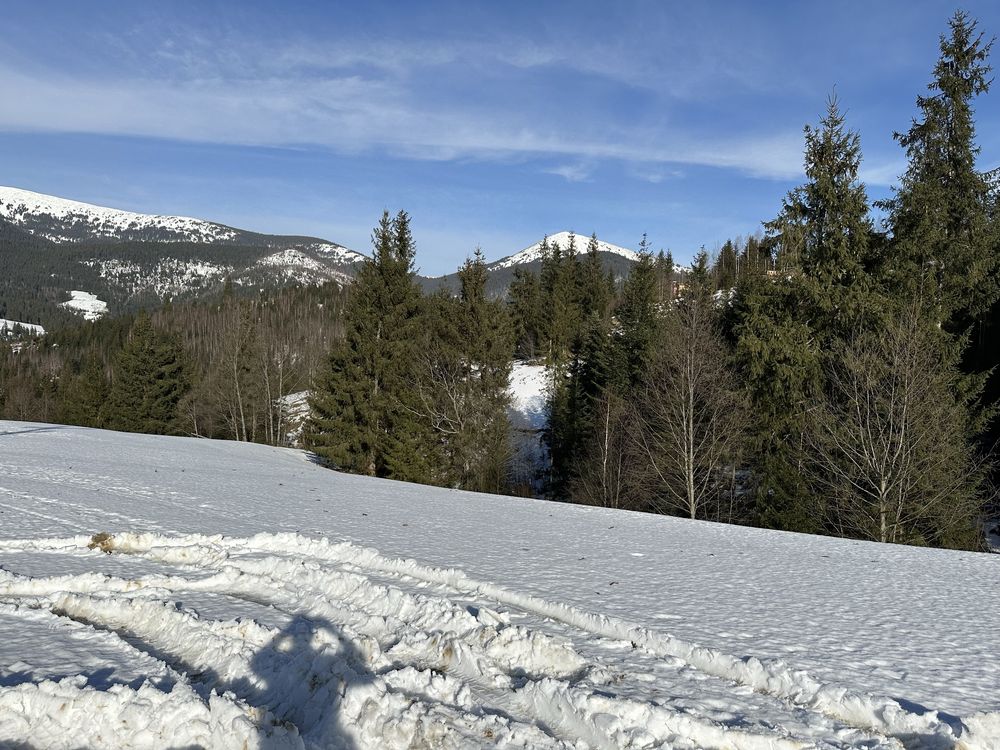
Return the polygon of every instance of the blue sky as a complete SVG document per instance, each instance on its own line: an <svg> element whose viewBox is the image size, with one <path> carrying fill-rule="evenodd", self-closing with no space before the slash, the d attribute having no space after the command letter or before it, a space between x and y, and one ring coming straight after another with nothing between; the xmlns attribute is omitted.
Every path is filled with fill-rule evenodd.
<svg viewBox="0 0 1000 750"><path fill-rule="evenodd" d="M883 197L905 164L891 132L906 128L936 60L938 39L956 6L939 2L506 2L128 2L7 2L0 48L0 183L141 212L193 215L264 232L314 234L366 252L372 226L384 208L411 212L422 271L450 272L478 245L496 259L564 228L634 248L644 231L655 245L686 261L701 244L711 249L732 235L753 233L779 210L781 197L801 179L802 125L817 120L834 88L863 142L865 179L872 197ZM1000 165L999 90L976 103L983 168ZM1000 33L1000 3L975 1L964 5L988 35Z"/></svg>

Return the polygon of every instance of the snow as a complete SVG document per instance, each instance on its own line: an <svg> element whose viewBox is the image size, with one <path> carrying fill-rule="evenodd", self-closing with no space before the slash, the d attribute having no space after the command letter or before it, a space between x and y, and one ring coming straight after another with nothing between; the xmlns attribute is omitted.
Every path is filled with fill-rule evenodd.
<svg viewBox="0 0 1000 750"><path fill-rule="evenodd" d="M137 435L17 422L0 423L0 743L50 747L281 747L772 748L1000 748L1000 742L998 557L788 534L601 509L438 489L342 474L317 467L302 451L228 442ZM533 404L545 375L520 366L510 388L517 404Z"/></svg>
<svg viewBox="0 0 1000 750"><path fill-rule="evenodd" d="M543 439L543 431L547 423L547 404L550 376L545 365L514 361L507 390L510 398L508 416L512 431L512 447L514 454L512 464L513 484L537 496L543 491L542 481L544 469L548 463L548 454Z"/></svg>
<svg viewBox="0 0 1000 750"><path fill-rule="evenodd" d="M302 246L306 249L317 253L336 263L358 263L366 260L366 256L358 252L336 244L324 242L313 243Z"/></svg>
<svg viewBox="0 0 1000 750"><path fill-rule="evenodd" d="M151 265L144 265L122 258L86 259L83 264L97 269L101 279L124 289L131 295L151 291L161 298L171 297L221 281L236 271L235 267L202 260L186 260L175 258L161 258Z"/></svg>
<svg viewBox="0 0 1000 750"><path fill-rule="evenodd" d="M541 242L538 242L513 255L489 265L490 270L500 269L533 262L542 258ZM598 240L599 251L619 255L633 261L637 261L639 257L638 253L629 249ZM564 250L568 249L571 233L563 231L548 237L549 246L558 246ZM585 254L590 238L587 236L576 235L576 250L578 254Z"/></svg>
<svg viewBox="0 0 1000 750"><path fill-rule="evenodd" d="M39 232L40 236L56 242L73 242L83 239L70 230L84 228L87 233L86 239L118 239L125 233L139 233L152 230L164 231L170 234L169 241L209 242L231 240L238 236L233 229L207 221L186 217L141 214L74 201L11 187L0 187L0 217L35 233L30 221L41 214L54 220L57 226L61 225L66 234L58 231Z"/></svg>
<svg viewBox="0 0 1000 750"><path fill-rule="evenodd" d="M351 277L343 271L331 267L306 254L302 250L295 248L286 248L263 258L256 262L256 266L278 271L288 280L303 284L319 284L329 280L335 280L343 284L349 282ZM337 262L355 262L343 255L327 255Z"/></svg>
<svg viewBox="0 0 1000 750"><path fill-rule="evenodd" d="M26 323L19 321L11 320L0 318L0 339L14 336L20 333L24 333L30 335L45 335L45 330L41 325Z"/></svg>
<svg viewBox="0 0 1000 750"><path fill-rule="evenodd" d="M300 447L305 423L310 413L309 399L311 391L303 390L280 397L277 401L281 409L282 416L286 426L285 443L293 447Z"/></svg>
<svg viewBox="0 0 1000 750"><path fill-rule="evenodd" d="M88 292L77 290L70 291L71 296L71 300L61 303L61 305L83 316L85 320L93 321L98 319L108 312L108 307L107 303L97 298L97 296Z"/></svg>
<svg viewBox="0 0 1000 750"><path fill-rule="evenodd" d="M508 392L510 399L509 415L515 428L539 430L545 427L547 419L547 396L549 380L547 369L544 365L525 362L514 362L509 380Z"/></svg>

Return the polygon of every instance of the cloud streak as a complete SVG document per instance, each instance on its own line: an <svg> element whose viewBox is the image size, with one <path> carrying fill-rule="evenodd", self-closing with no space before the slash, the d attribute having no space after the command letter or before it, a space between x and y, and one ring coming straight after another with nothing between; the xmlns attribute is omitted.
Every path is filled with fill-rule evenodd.
<svg viewBox="0 0 1000 750"><path fill-rule="evenodd" d="M20 104L0 110L0 129L11 131L71 132L149 137L222 144L260 146L318 146L349 153L377 150L406 158L444 160L456 159L505 160L540 156L612 160L648 164L685 164L734 169L758 176L784 178L796 175L800 168L801 135L796 131L743 137L697 135L676 127L660 129L605 122L540 117L537 112L414 97L394 75L246 76L236 79L220 75L166 79L101 79L17 70L0 64L0 82L8 102ZM584 178L582 169L556 171L571 181ZM199 70L198 64L188 62L186 71Z"/></svg>

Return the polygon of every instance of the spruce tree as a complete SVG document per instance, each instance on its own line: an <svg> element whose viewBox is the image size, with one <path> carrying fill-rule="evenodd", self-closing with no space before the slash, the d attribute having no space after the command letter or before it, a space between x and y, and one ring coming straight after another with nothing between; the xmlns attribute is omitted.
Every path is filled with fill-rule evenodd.
<svg viewBox="0 0 1000 750"><path fill-rule="evenodd" d="M340 468L360 473L414 481L428 481L434 476L434 462L429 450L429 428L413 413L415 352L419 338L420 291L414 279L414 248L407 214L401 211L392 219L386 211L373 234L374 256L363 263L354 282L345 311L345 336L333 349L328 366L317 381L310 401L311 417L306 430L306 443L311 449Z"/></svg>
<svg viewBox="0 0 1000 750"><path fill-rule="evenodd" d="M894 197L887 204L893 236L890 260L883 270L890 285L910 298L921 298L934 308L937 321L953 332L961 332L981 317L998 298L996 239L989 221L990 198L987 180L975 167L980 148L976 145L973 98L990 90L990 67L987 62L993 43L977 32L977 22L960 10L949 21L950 35L940 37L940 57L934 69L928 95L916 97L920 113L907 132L894 134L908 156L908 166Z"/></svg>
<svg viewBox="0 0 1000 750"><path fill-rule="evenodd" d="M721 249L716 264L715 274L716 278L715 284L717 289L727 291L735 286L737 275L737 256L732 240L727 240Z"/></svg>
<svg viewBox="0 0 1000 750"><path fill-rule="evenodd" d="M128 340L116 358L113 369L113 379L103 411L101 421L111 429L132 432L170 434L176 431L179 402L191 385L183 351L174 337L156 330L147 314L143 311L136 319L130 331Z"/></svg>
<svg viewBox="0 0 1000 750"><path fill-rule="evenodd" d="M528 269L516 268L507 295L507 309L510 317L515 339L515 351L518 356L527 359L532 359L540 355L543 350L544 328L544 312L542 295L538 275Z"/></svg>
<svg viewBox="0 0 1000 750"><path fill-rule="evenodd" d="M616 312L618 327L614 341L615 359L613 378L617 389L623 393L639 386L645 377L656 341L659 325L657 310L655 268L651 256L647 253L642 253L623 285L621 300Z"/></svg>
<svg viewBox="0 0 1000 750"><path fill-rule="evenodd" d="M661 249L656 258L655 265L657 284L657 300L661 303L666 303L672 301L675 264L672 254L669 250L665 253Z"/></svg>
<svg viewBox="0 0 1000 750"><path fill-rule="evenodd" d="M90 356L86 360L78 373L64 375L59 387L59 408L57 418L62 423L90 427L102 427L102 410L108 395L108 387L104 369L98 357Z"/></svg>
<svg viewBox="0 0 1000 750"><path fill-rule="evenodd" d="M612 290L609 286L601 263L597 237L594 233L588 241L585 258L580 269L579 294L580 315L583 320L594 314L601 318L605 317L611 302Z"/></svg>
<svg viewBox="0 0 1000 750"><path fill-rule="evenodd" d="M803 477L804 437L809 410L822 393L824 358L841 340L861 327L873 327L883 304L869 272L871 227L865 190L857 178L861 155L858 135L847 130L836 99L831 98L819 128L805 127L805 184L789 193L778 218L765 224L782 276L774 281L748 274L739 285L730 316L736 343L736 359L757 417L751 463L756 486L757 519L762 525L800 531L821 531L823 512Z"/></svg>
<svg viewBox="0 0 1000 750"><path fill-rule="evenodd" d="M765 225L787 259L786 269L797 271L809 316L821 335L827 338L849 332L871 311L873 283L869 273L871 264L870 243L873 230L865 187L858 180L861 158L859 135L846 129L844 118L836 98L830 97L826 113L818 128L805 127L805 159L806 183L787 194L781 215Z"/></svg>

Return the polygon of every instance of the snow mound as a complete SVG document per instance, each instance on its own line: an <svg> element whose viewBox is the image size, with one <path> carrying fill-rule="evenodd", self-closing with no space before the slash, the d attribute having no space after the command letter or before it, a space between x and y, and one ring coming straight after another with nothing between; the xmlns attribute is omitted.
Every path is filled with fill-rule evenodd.
<svg viewBox="0 0 1000 750"><path fill-rule="evenodd" d="M102 300L98 299L96 295L88 292L77 290L70 291L71 299L60 304L64 307L83 316L85 320L93 321L98 319L108 312L108 304Z"/></svg>

